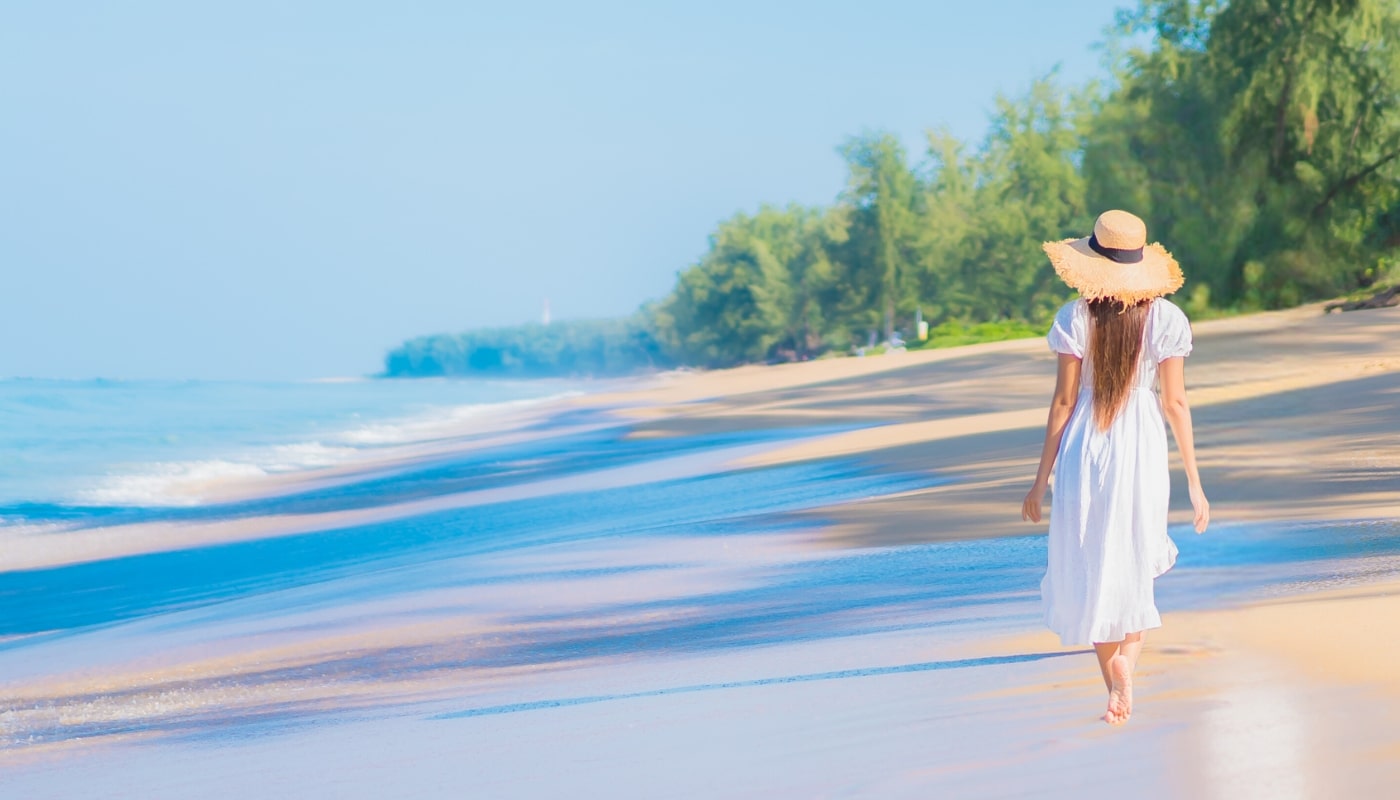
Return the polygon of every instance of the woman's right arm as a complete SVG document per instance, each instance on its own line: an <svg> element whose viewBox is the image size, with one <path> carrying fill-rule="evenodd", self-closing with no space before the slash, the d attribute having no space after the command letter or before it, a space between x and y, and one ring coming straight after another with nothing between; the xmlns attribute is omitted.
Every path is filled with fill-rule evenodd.
<svg viewBox="0 0 1400 800"><path fill-rule="evenodd" d="M1079 393L1081 370L1081 360L1072 354L1059 354L1056 386L1048 414L1045 437L1037 474L1032 487L1023 501L1022 519L1039 523L1042 516L1042 507L1065 428L1077 404Z"/></svg>
<svg viewBox="0 0 1400 800"><path fill-rule="evenodd" d="M1201 484L1194 449L1194 438L1191 413L1185 390L1184 367L1184 357L1171 357L1160 362L1158 370L1160 382L1163 413L1171 429L1181 455L1188 481L1190 498L1195 513L1194 526L1197 533L1203 533L1208 526L1210 518L1209 504Z"/></svg>

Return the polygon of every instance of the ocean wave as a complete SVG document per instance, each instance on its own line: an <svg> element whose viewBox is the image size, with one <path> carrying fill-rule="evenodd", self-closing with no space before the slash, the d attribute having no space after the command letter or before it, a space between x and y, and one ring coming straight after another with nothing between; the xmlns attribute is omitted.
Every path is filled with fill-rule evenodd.
<svg viewBox="0 0 1400 800"><path fill-rule="evenodd" d="M58 522L37 522L21 517L13 517L0 515L0 543L7 539L60 533L71 530L76 526L72 523Z"/></svg>
<svg viewBox="0 0 1400 800"><path fill-rule="evenodd" d="M75 501L87 505L130 507L170 507L195 506L228 494L228 489L281 475L319 470L372 459L390 447L425 443L481 431L485 423L498 424L500 416L583 393L572 391L543 397L492 403L482 403L440 407L415 415L369 423L313 440L266 446L219 458L134 464L107 475L95 485L76 494Z"/></svg>
<svg viewBox="0 0 1400 800"><path fill-rule="evenodd" d="M233 482L266 477L270 472L253 463L211 459L207 460L176 462L160 462L135 466L127 473L110 475L92 488L79 492L77 499L82 503L103 506L182 506L197 505L209 496L215 487Z"/></svg>
<svg viewBox="0 0 1400 800"><path fill-rule="evenodd" d="M333 440L362 447L407 444L431 441L474 432L473 424L491 416L580 395L582 392L570 391L544 397L485 404L474 404L455 406L416 416L367 424L340 434Z"/></svg>
<svg viewBox="0 0 1400 800"><path fill-rule="evenodd" d="M353 458L362 452L356 447L327 445L317 441L298 443L268 447L266 458L257 463L258 467L268 473L282 473L337 465Z"/></svg>

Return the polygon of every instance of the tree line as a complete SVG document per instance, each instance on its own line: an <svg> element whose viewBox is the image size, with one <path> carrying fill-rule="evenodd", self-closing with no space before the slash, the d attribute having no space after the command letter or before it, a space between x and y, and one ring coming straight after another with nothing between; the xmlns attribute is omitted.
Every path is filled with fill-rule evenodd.
<svg viewBox="0 0 1400 800"><path fill-rule="evenodd" d="M610 374L677 365L719 367L750 362L808 359L910 334L916 312L941 329L1000 323L1021 328L1042 326L1070 295L1040 251L1042 241L1085 235L1099 210L1133 210L1182 263L1188 282L1177 300L1192 314L1284 307L1365 287L1392 274L1400 241L1400 4L1386 0L1145 0L1120 13L1107 44L1114 66L1108 82L1067 88L1053 75L1037 81L1021 96L997 98L987 136L975 146L934 130L914 155L893 135L877 132L851 137L838 148L847 168L847 183L830 206L767 206L719 222L700 261L680 272L673 292L626 320L531 326L413 340L388 355L387 374Z"/></svg>

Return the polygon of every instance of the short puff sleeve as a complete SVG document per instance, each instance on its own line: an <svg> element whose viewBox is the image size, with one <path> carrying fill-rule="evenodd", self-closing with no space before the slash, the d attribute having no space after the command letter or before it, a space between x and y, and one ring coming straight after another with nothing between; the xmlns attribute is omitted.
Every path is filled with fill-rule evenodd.
<svg viewBox="0 0 1400 800"><path fill-rule="evenodd" d="M1047 341L1051 350L1058 353L1083 358L1087 348L1088 319L1083 302L1077 300L1066 304L1058 312L1047 336Z"/></svg>
<svg viewBox="0 0 1400 800"><path fill-rule="evenodd" d="M1152 344L1155 360L1159 363L1169 358L1189 356L1193 348L1193 338L1189 321L1184 312L1174 304L1164 298L1155 302L1152 337Z"/></svg>

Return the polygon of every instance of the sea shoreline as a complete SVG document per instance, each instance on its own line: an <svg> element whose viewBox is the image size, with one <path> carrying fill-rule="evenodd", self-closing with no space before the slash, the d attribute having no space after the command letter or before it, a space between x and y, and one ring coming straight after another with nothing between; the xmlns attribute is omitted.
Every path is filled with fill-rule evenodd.
<svg viewBox="0 0 1400 800"><path fill-rule="evenodd" d="M210 512L7 540L0 597L14 616L0 650L0 784L73 790L114 770L150 797L256 790L236 769L254 758L284 787L310 786L306 763L337 763L371 797L412 771L431 783L465 741L492 742L469 762L482 787L500 796L538 796L563 787L527 765L552 758L575 785L602 790L613 770L637 769L634 788L663 790L668 774L639 767L629 752L662 752L683 770L721 763L729 777L668 793L699 797L757 787L808 795L839 784L892 795L1026 789L1035 775L1072 794L1072 776L1109 756L1172 776L1157 754L1186 748L1193 725L1230 733L1271 706L1235 701L1242 676L1282 693L1301 718L1358 752L1393 752L1397 727L1344 725L1348 714L1394 715L1394 654L1386 650L1364 671L1316 655L1397 623L1400 428L1392 400L1400 391L1399 313L1390 309L1324 317L1317 308L1201 323L1189 369L1203 472L1218 524L1201 539L1186 531L1180 485L1172 518L1183 561L1158 584L1165 628L1150 636L1132 732L1105 742L1092 659L1038 632L1035 584L1044 561L1042 530L1015 517L1037 451L1053 361L1040 340L726 371L662 375L619 390L548 401L499 423L341 474L278 477L276 490ZM1330 749L1331 761L1307 763L1311 781L1369 788L1400 774L1395 757L1367 760ZM1215 767L1170 785L1221 796L1280 762L1249 753L1243 771ZM963 740L928 749L949 724L973 718ZM388 730L405 745L387 764L377 744ZM1294 609L1322 634L1303 637L1289 616ZM852 741L851 760L813 757ZM1284 749L1313 741L1299 731Z"/></svg>

